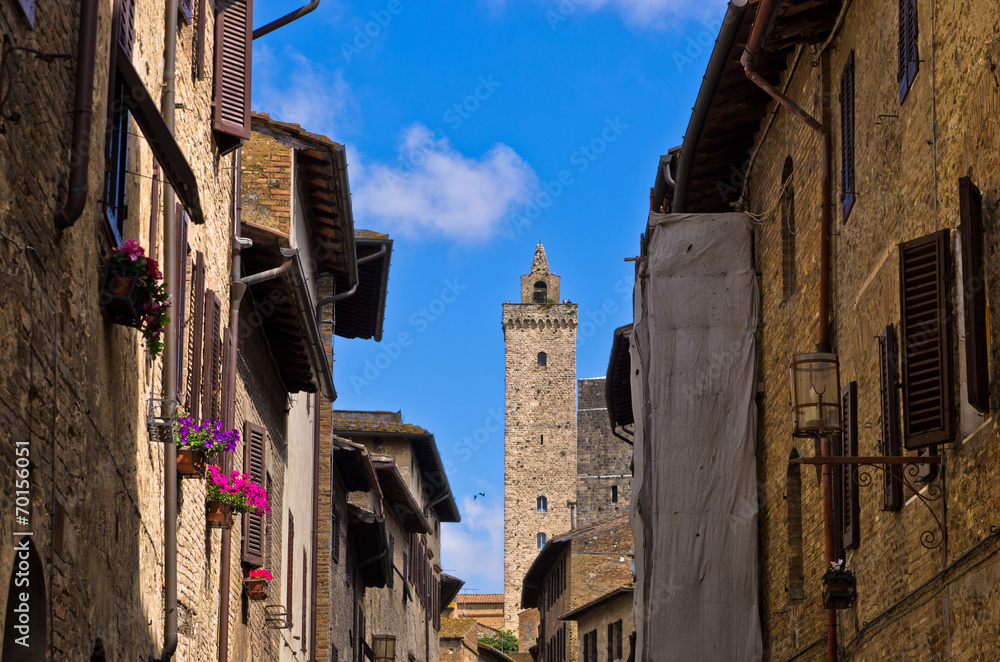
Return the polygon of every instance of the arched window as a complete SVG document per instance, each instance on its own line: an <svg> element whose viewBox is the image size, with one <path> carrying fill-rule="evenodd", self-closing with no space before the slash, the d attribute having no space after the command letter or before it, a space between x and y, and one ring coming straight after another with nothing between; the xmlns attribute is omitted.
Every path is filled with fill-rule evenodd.
<svg viewBox="0 0 1000 662"><path fill-rule="evenodd" d="M788 589L789 599L795 602L805 600L804 589L803 550L802 533L801 498L801 484L800 465L789 463L786 478L786 517L788 561ZM800 456L797 450L793 449L790 456L791 460Z"/></svg>
<svg viewBox="0 0 1000 662"><path fill-rule="evenodd" d="M547 512L547 498L544 496L538 496L536 502L536 508L537 512L542 513Z"/></svg>
<svg viewBox="0 0 1000 662"><path fill-rule="evenodd" d="M782 272L783 300L787 301L794 293L796 277L795 250L795 237L796 233L794 211L793 161L789 155L784 162L781 184L784 189L781 200Z"/></svg>
<svg viewBox="0 0 1000 662"><path fill-rule="evenodd" d="M540 550L545 546L546 542L546 534L541 532L536 535L536 541L537 549Z"/></svg>
<svg viewBox="0 0 1000 662"><path fill-rule="evenodd" d="M547 356L545 352L539 352L537 356L537 365L540 367L546 367L547 363Z"/></svg>
<svg viewBox="0 0 1000 662"><path fill-rule="evenodd" d="M547 284L543 281L537 281L534 285L533 300L537 303L544 303L547 298Z"/></svg>
<svg viewBox="0 0 1000 662"><path fill-rule="evenodd" d="M45 659L45 647L47 639L47 606L45 576L43 565L33 543L28 541L26 546L15 544L14 559L8 591L2 653L0 659L13 662ZM30 615L30 637L17 627L26 625L22 618L25 613ZM17 589L15 582L20 577L27 580L27 588ZM23 596L28 597L26 602L20 601Z"/></svg>

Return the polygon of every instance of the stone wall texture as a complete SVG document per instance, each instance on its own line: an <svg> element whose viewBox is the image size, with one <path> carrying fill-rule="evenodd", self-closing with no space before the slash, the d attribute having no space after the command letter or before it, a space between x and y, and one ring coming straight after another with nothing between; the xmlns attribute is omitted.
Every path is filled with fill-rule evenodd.
<svg viewBox="0 0 1000 662"><path fill-rule="evenodd" d="M1000 13L995 4L917 0L920 67L908 96L900 106L896 73L897 5L865 1L850 4L841 26L814 67L808 48L782 78L790 97L830 127L834 142L833 173L840 173L839 78L851 50L855 56L856 172L857 201L845 224L838 203L834 211L832 321L833 348L841 361L841 384L858 381L859 455L880 455L881 419L877 337L887 324L899 325L898 243L959 225L958 177L969 176L983 193L986 235L987 299L992 310L1000 293L997 272L1000 121L996 63L1000 58ZM838 613L842 660L986 660L1000 656L1000 622L989 614L1000 601L1000 542L994 530L1000 494L1000 444L992 415L985 419L966 404L961 291L951 292L956 433L950 444L939 446L943 470L930 486L945 491L944 500L930 504L948 534L942 544L931 550L919 544L922 531L942 537L930 512L906 490L906 505L898 512L883 511L882 474L872 471L873 488L860 488L861 547L847 553L859 583L856 606ZM786 111L777 109L773 124L757 133L759 151L748 174L746 193L750 212L769 210L778 198L785 159L793 160L797 288L787 300L782 293L781 212L763 219L756 232L756 253L763 294L759 363L761 385L759 451L762 616L767 659L825 660L824 615L820 599L823 552L821 496L814 470L802 467L804 600L796 601L789 595L786 488L789 454L813 455L814 449L789 435L787 362L792 353L811 351L817 334L820 187L819 137ZM997 345L993 331L990 356L993 403L997 392ZM960 244L955 231L953 265L959 264ZM840 178L835 176L834 201L839 200Z"/></svg>
<svg viewBox="0 0 1000 662"><path fill-rule="evenodd" d="M538 551L536 536L542 532L549 538L571 529L570 504L576 502L576 367L575 356L577 307L570 304L545 305L524 303L503 305L503 324L506 353L505 385L506 407L505 419L504 536L504 627L517 632L522 580ZM547 501L547 512L537 512L537 498L544 496ZM546 353L545 366L539 366L539 352Z"/></svg>
<svg viewBox="0 0 1000 662"><path fill-rule="evenodd" d="M606 378L578 380L578 407L577 420L578 432L577 451L576 526L581 527L628 512L631 493L631 476L632 446L612 434L605 399L605 386Z"/></svg>

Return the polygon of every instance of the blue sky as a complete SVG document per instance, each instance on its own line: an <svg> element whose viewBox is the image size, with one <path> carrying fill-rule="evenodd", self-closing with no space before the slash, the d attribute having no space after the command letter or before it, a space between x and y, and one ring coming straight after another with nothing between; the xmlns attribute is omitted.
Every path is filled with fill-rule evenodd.
<svg viewBox="0 0 1000 662"><path fill-rule="evenodd" d="M467 0L458 3L410 0L323 0L315 13L254 42L253 108L346 144L356 226L390 233L394 242L383 342L336 340L335 373L339 408L402 410L404 419L434 432L464 521L443 527L443 569L466 580L466 591L502 592L504 354L500 319L502 303L519 297L519 276L528 271L537 241L544 242L552 271L562 276L562 297L579 304L578 378L604 376L613 328L630 321L632 265L622 260L637 253L659 155L680 142L726 5L720 0ZM256 26L294 9L300 2L261 0L254 4Z"/></svg>

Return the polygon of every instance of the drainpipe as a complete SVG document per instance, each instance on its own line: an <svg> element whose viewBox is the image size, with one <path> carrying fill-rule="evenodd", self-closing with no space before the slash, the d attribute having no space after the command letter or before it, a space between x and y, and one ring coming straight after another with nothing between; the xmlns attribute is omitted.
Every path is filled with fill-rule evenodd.
<svg viewBox="0 0 1000 662"><path fill-rule="evenodd" d="M98 14L98 0L82 0L79 24L75 89L70 156L69 190L66 204L56 212L54 220L57 230L61 231L73 225L82 213L86 203L88 186L87 174L91 141L90 136L93 98L94 68Z"/></svg>
<svg viewBox="0 0 1000 662"><path fill-rule="evenodd" d="M324 399L321 394L316 394L314 412L314 436L312 488L313 497L312 508L313 512L312 523L312 548L311 552L310 585L311 605L309 619L310 623L308 644L310 660L315 662L316 656L317 585L318 563L318 528L319 518L318 514L320 445L321 441L320 408L323 404Z"/></svg>
<svg viewBox="0 0 1000 662"><path fill-rule="evenodd" d="M754 64L775 19L779 0L761 0L754 26L741 59L747 77L810 128L820 135L822 143L821 152L822 168L821 191L821 246L819 284L818 335L817 352L830 352L829 323L830 275L830 243L832 200L832 142L830 130L768 82L754 70ZM824 513L824 545L826 568L834 559L832 520L833 501L832 492L832 465L824 464L822 475L823 509ZM828 609L826 614L827 630L827 650L829 662L837 662L837 610ZM821 454L826 457L831 455L832 439L826 437L821 440Z"/></svg>
<svg viewBox="0 0 1000 662"><path fill-rule="evenodd" d="M175 444L164 444L164 453L164 642L158 658L159 662L168 662L176 651L177 643L177 495L176 450ZM178 6L176 0L165 0L165 32L163 86L161 112L171 135L175 128L175 62ZM174 191L169 184L164 188L165 263L163 269L169 297L176 305L180 293L179 280L182 276L178 272L179 235L175 215ZM165 335L162 386L163 398L177 401L177 389L178 339L175 315L163 331Z"/></svg>
<svg viewBox="0 0 1000 662"><path fill-rule="evenodd" d="M234 221L233 228L232 256L230 280L230 315L229 328L233 343L233 351L227 359L233 363L226 366L230 376L236 375L235 361L238 351L240 304L247 288L246 284L241 281L241 251L244 244L239 235L239 223ZM218 661L228 662L230 592L231 588L231 546L232 534L231 529L223 529L221 537L220 570L220 605L218 626L219 638ZM242 148L235 152L234 190L235 206L240 207L239 177L242 165ZM229 430L235 427L235 407L230 403L223 403L223 411L225 415L224 427ZM224 468L227 473L232 470L232 454L226 451L223 455ZM234 215L239 219L239 212Z"/></svg>
<svg viewBox="0 0 1000 662"><path fill-rule="evenodd" d="M378 252L369 255L356 260L356 265L354 284L349 290L320 300L316 305L316 320L322 321L322 310L325 306L349 297L355 294L359 286L360 278L358 267L363 264L383 256L387 253L387 247L384 243Z"/></svg>
<svg viewBox="0 0 1000 662"><path fill-rule="evenodd" d="M311 0L309 3L292 12L253 31L252 38L255 40L286 25L311 12L318 7L320 0Z"/></svg>

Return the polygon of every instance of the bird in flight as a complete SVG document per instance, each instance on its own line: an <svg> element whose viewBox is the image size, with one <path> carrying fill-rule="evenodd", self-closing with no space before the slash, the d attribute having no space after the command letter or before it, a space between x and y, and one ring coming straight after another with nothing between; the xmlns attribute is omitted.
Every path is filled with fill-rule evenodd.
<svg viewBox="0 0 1000 662"><path fill-rule="evenodd" d="M481 492L479 493L473 497L475 501L478 497L478 496L482 496L485 497L485 493Z"/></svg>

